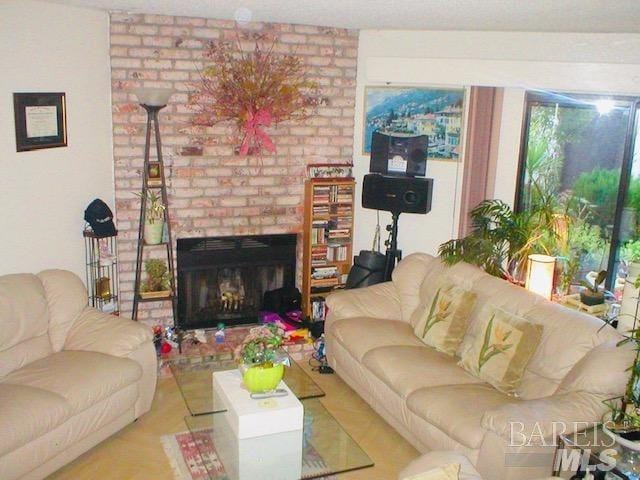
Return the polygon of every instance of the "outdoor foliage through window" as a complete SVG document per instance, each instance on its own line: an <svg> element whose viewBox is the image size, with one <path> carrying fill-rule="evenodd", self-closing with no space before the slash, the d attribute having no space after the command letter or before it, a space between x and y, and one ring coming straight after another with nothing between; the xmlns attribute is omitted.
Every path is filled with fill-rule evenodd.
<svg viewBox="0 0 640 480"><path fill-rule="evenodd" d="M629 124L634 114L634 103L628 99L613 101L609 99L552 94L528 94L527 99L527 116L518 203L519 210L541 209L555 219L552 235L546 238L545 250L558 258L557 294L567 294L571 284L587 278L592 271L609 270L613 289L622 286L620 281L614 282L618 276L625 276L633 241L640 239L637 227L637 215L640 210L640 172L638 167L630 170L631 175L623 175L623 168L632 168L631 158L625 162L626 145L630 141ZM619 192L628 183L628 191L623 191L626 205L618 211ZM636 248L640 255L640 240Z"/></svg>

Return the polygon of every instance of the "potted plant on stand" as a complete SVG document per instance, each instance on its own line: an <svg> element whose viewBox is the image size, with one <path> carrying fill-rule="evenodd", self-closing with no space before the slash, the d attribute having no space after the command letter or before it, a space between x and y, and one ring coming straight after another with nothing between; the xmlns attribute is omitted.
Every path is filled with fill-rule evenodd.
<svg viewBox="0 0 640 480"><path fill-rule="evenodd" d="M240 370L243 376L243 381L248 390L252 393L268 392L276 389L284 375L284 365L289 363L288 357L282 349L284 331L275 325L270 324L252 328L247 336L235 351L235 357L239 364Z"/></svg>
<svg viewBox="0 0 640 480"><path fill-rule="evenodd" d="M606 280L607 274L607 270L601 270L596 276L592 284L586 281L582 281L581 284L584 288L580 293L580 300L584 305L591 306L603 304L605 299L604 291L599 288L602 283Z"/></svg>
<svg viewBox="0 0 640 480"><path fill-rule="evenodd" d="M627 275L624 281L624 285L622 293L621 304L621 316L628 318L634 317L637 299L640 294L639 288L640 268L640 240L635 240L627 243L623 246L620 257L627 266ZM621 320L618 329L622 327L629 328L629 321Z"/></svg>
<svg viewBox="0 0 640 480"><path fill-rule="evenodd" d="M627 478L640 478L640 328L635 328L618 343L618 348L630 343L635 351L634 361L628 369L630 373L624 396L610 399L604 402L610 411L603 417L603 431L611 437L620 447L621 453L617 466L628 469L628 474L635 474ZM636 314L633 323L635 327L637 317Z"/></svg>
<svg viewBox="0 0 640 480"><path fill-rule="evenodd" d="M165 206L162 202L162 198L154 190L148 190L146 197L146 210L144 230L144 240L147 245L157 245L162 243L164 224L164 218ZM145 197L143 193L134 192L141 198Z"/></svg>
<svg viewBox="0 0 640 480"><path fill-rule="evenodd" d="M628 274L627 278L633 281L640 275L640 239L638 240L630 241L623 246L621 254L621 258L623 259L627 266L628 270Z"/></svg>
<svg viewBox="0 0 640 480"><path fill-rule="evenodd" d="M157 259L150 259L145 262L145 269L146 277L139 293L142 298L164 298L171 295L170 278L171 278L166 264L163 260Z"/></svg>

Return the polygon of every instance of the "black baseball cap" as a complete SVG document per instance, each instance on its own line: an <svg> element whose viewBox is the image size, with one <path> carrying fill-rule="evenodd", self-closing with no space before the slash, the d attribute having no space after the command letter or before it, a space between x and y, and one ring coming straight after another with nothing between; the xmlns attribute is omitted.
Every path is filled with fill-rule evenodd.
<svg viewBox="0 0 640 480"><path fill-rule="evenodd" d="M94 233L98 238L118 235L115 226L113 220L113 213L106 203L100 199L95 199L89 204L84 213L84 220L89 223Z"/></svg>

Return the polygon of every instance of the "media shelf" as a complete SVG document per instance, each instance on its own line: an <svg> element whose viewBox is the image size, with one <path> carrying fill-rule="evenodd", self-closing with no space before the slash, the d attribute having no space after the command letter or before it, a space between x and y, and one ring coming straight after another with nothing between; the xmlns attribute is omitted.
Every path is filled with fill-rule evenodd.
<svg viewBox="0 0 640 480"><path fill-rule="evenodd" d="M350 178L323 179L307 179L305 189L303 273L303 313L314 321L324 320L324 297L332 291L344 287L352 263L353 253L353 224L355 181Z"/></svg>

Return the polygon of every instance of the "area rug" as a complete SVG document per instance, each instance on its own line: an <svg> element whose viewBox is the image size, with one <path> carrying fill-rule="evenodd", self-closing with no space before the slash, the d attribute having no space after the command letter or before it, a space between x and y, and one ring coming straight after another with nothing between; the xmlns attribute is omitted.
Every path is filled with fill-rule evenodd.
<svg viewBox="0 0 640 480"><path fill-rule="evenodd" d="M227 478L224 474L224 468L219 459L211 438L212 436L211 430L205 430L198 433L183 432L161 436L161 441L166 455L171 465L176 480L209 480L208 470L216 473L214 477ZM302 479L308 479L317 478L323 480L337 480L336 476L318 477L326 471L327 466L321 455L315 450L313 446L309 445L303 454Z"/></svg>

